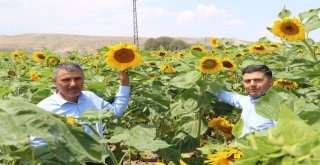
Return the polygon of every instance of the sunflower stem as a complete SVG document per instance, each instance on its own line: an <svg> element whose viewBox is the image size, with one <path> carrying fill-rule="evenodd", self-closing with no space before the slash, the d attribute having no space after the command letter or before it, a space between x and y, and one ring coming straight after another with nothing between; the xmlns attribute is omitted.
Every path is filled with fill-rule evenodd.
<svg viewBox="0 0 320 165"><path fill-rule="evenodd" d="M303 40L303 42L307 47L310 52L313 59L315 63L319 63L318 62L315 52L312 48L310 44L305 40Z"/></svg>
<svg viewBox="0 0 320 165"><path fill-rule="evenodd" d="M199 142L199 146L201 146L201 138L200 140L201 132L201 125L202 119L201 121L202 115L202 109L201 107L198 113L198 127L197 134L197 138Z"/></svg>

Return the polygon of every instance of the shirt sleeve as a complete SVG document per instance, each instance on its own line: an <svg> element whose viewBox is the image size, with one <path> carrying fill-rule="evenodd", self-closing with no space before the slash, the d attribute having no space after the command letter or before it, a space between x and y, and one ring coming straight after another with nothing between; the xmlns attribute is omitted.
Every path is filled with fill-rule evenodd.
<svg viewBox="0 0 320 165"><path fill-rule="evenodd" d="M239 102L242 96L241 95L230 92L229 92L222 90L219 93L215 94L214 94L218 99L235 107L242 109L242 108Z"/></svg>
<svg viewBox="0 0 320 165"><path fill-rule="evenodd" d="M130 87L128 86L120 86L119 89L118 93L115 95L115 99L113 103L111 105L109 102L105 101L103 101L103 108L107 108L107 109L115 112L115 115L112 117L120 117L123 113L127 107L127 106L129 102Z"/></svg>

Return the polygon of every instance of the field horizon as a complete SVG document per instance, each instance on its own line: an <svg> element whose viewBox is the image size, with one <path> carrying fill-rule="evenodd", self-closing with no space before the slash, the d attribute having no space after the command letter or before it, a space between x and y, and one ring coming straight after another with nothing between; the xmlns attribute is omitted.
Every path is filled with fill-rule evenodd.
<svg viewBox="0 0 320 165"><path fill-rule="evenodd" d="M35 51L39 51L46 48L55 52L65 54L66 52L73 51L85 52L96 53L96 50L102 47L107 46L128 42L133 43L133 37L127 36L103 36L83 35L69 34L47 33L27 33L23 34L13 35L0 34L0 50L9 51L22 50L26 50L31 52ZM193 44L210 45L209 41L209 37L196 38L186 37L172 37L170 38L180 39L184 41L189 44ZM243 44L247 43L246 41L236 40L238 39L223 38L223 42L229 41L235 44ZM154 37L139 37L139 47L142 48L146 40Z"/></svg>

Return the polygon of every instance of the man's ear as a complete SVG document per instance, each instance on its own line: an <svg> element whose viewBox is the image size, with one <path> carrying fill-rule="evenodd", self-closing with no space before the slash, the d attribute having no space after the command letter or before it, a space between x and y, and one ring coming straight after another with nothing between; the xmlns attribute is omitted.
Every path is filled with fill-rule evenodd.
<svg viewBox="0 0 320 165"><path fill-rule="evenodd" d="M55 85L56 83L56 79L54 78L52 78L52 81Z"/></svg>

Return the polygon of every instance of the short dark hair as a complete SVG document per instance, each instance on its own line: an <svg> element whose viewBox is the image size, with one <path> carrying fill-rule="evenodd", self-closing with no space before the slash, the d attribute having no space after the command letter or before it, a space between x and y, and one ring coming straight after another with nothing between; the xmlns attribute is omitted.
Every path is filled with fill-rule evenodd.
<svg viewBox="0 0 320 165"><path fill-rule="evenodd" d="M264 73L264 75L270 79L272 78L272 72L270 68L266 65L250 65L246 67L245 67L242 72L242 75L246 74L244 73L260 72Z"/></svg>
<svg viewBox="0 0 320 165"><path fill-rule="evenodd" d="M75 72L79 71L83 72L83 71L80 65L76 63L72 62L64 62L66 63L61 63L55 67L54 72L53 78L57 78L56 77L58 73L61 69L65 70L69 72Z"/></svg>

